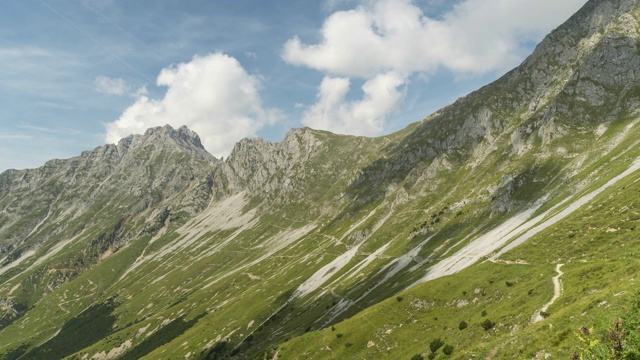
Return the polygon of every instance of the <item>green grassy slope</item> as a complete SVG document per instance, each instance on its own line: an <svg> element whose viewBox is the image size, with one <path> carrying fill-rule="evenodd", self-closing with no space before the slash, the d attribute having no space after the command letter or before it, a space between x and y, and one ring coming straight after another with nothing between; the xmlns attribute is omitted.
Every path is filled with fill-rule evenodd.
<svg viewBox="0 0 640 360"><path fill-rule="evenodd" d="M577 338L582 326L592 330L591 340L601 340L600 353L610 350L609 329L614 327L613 321L620 317L631 322L632 307L638 302L640 265L637 255L640 251L637 230L640 220L640 174L634 173L597 197L594 201L493 262L486 261L470 267L459 273L422 284L361 312L355 316L330 328L310 333L280 345L276 351L281 359L336 358L409 358L420 353L426 358L431 352L428 344L438 337L455 348L450 358L486 357L496 359L533 358L549 353L555 358L569 358L573 352L579 353L584 344ZM534 312L552 298L556 264L563 264L561 280L562 294L549 308L543 321L532 323ZM487 319L496 324L487 331L480 325ZM435 358L449 358L439 350ZM466 329L458 329L463 320L469 325Z"/></svg>
<svg viewBox="0 0 640 360"><path fill-rule="evenodd" d="M378 138L342 136L309 129L293 130L281 143L244 139L225 162L219 164L146 147L106 184L112 187L77 217L66 218L62 209L49 220L42 205L23 221L42 222L32 238L15 222L0 240L24 243L8 250L0 276L0 355L7 359L50 358L164 358L179 359L236 358L408 358L420 353L428 357L430 343L439 337L454 352L445 356L439 347L436 357L529 358L549 354L566 357L581 345L573 332L585 325L598 336L633 302L635 268L636 172L605 190L591 202L497 259L485 262L505 244L492 244L506 234L496 231L541 215L547 220L625 171L640 155L636 94L640 86L640 77L607 77L605 105L593 109L584 86L593 63L610 53L629 57L623 65L635 70L639 54L633 33L638 27L621 17L635 1L623 1L618 16L596 13L593 17L611 19L613 26L589 27L589 17L603 2L591 1L577 16L546 39L525 64L494 83L398 133ZM552 298L557 264L562 264L563 295L546 310L547 319L531 324L532 316ZM456 265L469 259L481 261L457 273L411 287L453 260ZM6 173L0 180L0 204L11 211L30 191L11 193ZM118 188L131 176L127 169L143 169L134 199ZM599 70L606 75L619 72L620 63L606 62ZM89 187L80 195L68 190L68 203L96 192ZM55 188L41 192L43 204L50 204ZM600 36L590 47L582 39ZM177 165L191 164L187 171L176 171Z"/></svg>

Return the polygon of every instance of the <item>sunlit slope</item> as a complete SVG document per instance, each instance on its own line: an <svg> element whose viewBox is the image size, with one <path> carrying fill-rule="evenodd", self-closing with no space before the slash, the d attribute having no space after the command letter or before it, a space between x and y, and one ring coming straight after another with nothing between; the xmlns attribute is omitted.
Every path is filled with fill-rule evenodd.
<svg viewBox="0 0 640 360"><path fill-rule="evenodd" d="M506 358L533 357L540 351L569 356L574 329L583 318L601 327L626 298L621 294L610 300L597 297L632 292L633 264L633 241L607 248L618 236L634 234L618 221L633 222L633 189L640 155L637 93L640 87L637 1L590 1L579 13L547 37L521 66L489 85L397 133L377 138L345 136L305 128L290 131L280 143L248 138L238 143L229 157L220 162L204 152L196 135L185 129L158 128L134 139L125 158L117 146L105 146L73 160L56 161L31 172L6 172L0 175L0 244L3 258L0 270L0 354L9 359L27 358L258 358L269 357L402 358L429 352L429 343L439 337L454 349L450 356L487 355ZM608 264L613 270L608 282L583 272ZM39 174L38 191L20 185L25 175ZM552 304L556 275L563 291ZM88 169L81 173L73 161L81 161ZM541 314L549 317L532 323Z"/></svg>
<svg viewBox="0 0 640 360"><path fill-rule="evenodd" d="M431 353L430 342L437 338L454 347L451 358L487 357L494 359L535 358L549 354L554 358L567 358L584 347L578 334L583 326L592 332L590 340L602 341L603 350L610 352L612 345L605 340L616 319L622 317L627 321L633 320L629 315L638 301L640 263L637 256L640 246L636 232L640 221L640 172L636 171L621 179L575 211L541 231L522 244L494 259L484 258L481 262L458 273L416 286L327 329L312 332L277 347L279 358L410 358L418 353L426 357ZM631 166L630 160L640 155L634 150L611 162L611 170ZM554 298L553 277L558 275L558 264L561 272L559 296L539 318L540 309ZM494 324L489 330L481 326L487 320ZM437 358L447 357L439 348ZM462 321L469 325L460 330Z"/></svg>

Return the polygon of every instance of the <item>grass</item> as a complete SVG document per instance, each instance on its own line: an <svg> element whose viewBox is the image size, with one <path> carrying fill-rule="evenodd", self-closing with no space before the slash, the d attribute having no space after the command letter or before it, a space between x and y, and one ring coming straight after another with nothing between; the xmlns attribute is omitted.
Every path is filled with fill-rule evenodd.
<svg viewBox="0 0 640 360"><path fill-rule="evenodd" d="M363 311L350 319L334 325L344 336L339 339L332 337L329 329L310 333L279 346L279 355L285 358L329 358L336 356L343 358L408 358L417 353L427 355L426 345L429 339L416 340L411 334L428 334L433 338L439 337L456 347L452 358L467 358L472 355L485 356L496 349L497 358L530 358L540 351L551 352L554 357L568 357L581 346L574 333L583 326L594 329L597 334L594 338L603 338L614 319L627 312L634 300L639 264L634 255L640 250L635 234L637 223L640 219L635 212L640 203L640 176L636 175L625 179L596 198L591 205L582 209L503 256L506 261L525 260L529 265L481 263L454 275L436 280L404 292L400 296L410 302L390 299ZM547 318L540 323L529 325L532 313L550 298L554 263L565 263L562 280L563 294L548 310ZM472 293L471 289L481 289L479 306L466 306L461 310L452 306L465 295ZM461 321L465 321L472 330L462 339L456 336ZM418 300L423 300L428 310L414 311L407 309L407 305ZM496 326L485 333L478 330L480 320L495 322ZM481 319L481 309L487 309L487 319ZM385 345L367 347L370 341ZM347 348L341 343L347 341L355 345Z"/></svg>
<svg viewBox="0 0 640 360"><path fill-rule="evenodd" d="M272 358L415 358L532 358L549 352L555 357L568 357L582 345L574 333L582 327L594 328L594 336L603 337L614 318L629 313L636 288L638 246L636 239L640 190L635 174L599 195L594 201L493 262L483 261L457 273L406 290L435 264L547 195L538 215L569 197L589 193L626 169L640 154L635 126L625 133L634 120L611 104L592 110L569 96L558 79L548 91L555 106L591 111L589 118L617 116L602 136L595 137L596 125L558 113L546 102L532 114L528 109L530 99L516 95L529 85L526 76L507 76L482 91L473 93L428 119L384 138L345 137L308 129L292 132L282 144L245 140L256 159L243 152L233 154L229 163L251 164L251 170L226 168L225 172L166 148L140 147L128 165L141 170L142 179L135 179L132 171L116 166L96 172L90 161L48 163L40 172L48 179L37 192L18 191L0 200L3 209L21 209L19 220L0 216L3 238L24 239L12 256L35 249L37 254L1 276L0 295L20 304L21 313L0 324L0 353L6 358L27 358L32 355L83 358L113 351L125 351L124 358ZM245 189L249 195L241 213L256 209L255 221L233 228L213 227L194 234L192 226L207 225L208 218L195 217L209 202ZM304 297L292 297L296 289L320 269L355 246L360 246L350 262L332 269L327 281ZM552 297L555 265L563 262L563 295L547 309L544 320L531 324L532 315ZM95 183L88 187L70 187L55 171L59 165L69 165L69 174ZM548 123L550 117L567 132L542 139L535 134ZM511 136L517 130L529 151L516 155ZM52 217L27 240L25 230L48 216ZM25 171L0 176L3 191L11 176L34 175ZM85 210L70 206L83 199L93 199ZM64 249L54 254L57 244L74 238ZM84 332L91 334L77 343L72 340ZM292 241L275 251L280 241ZM478 119L488 113L488 123ZM37 262L47 252L51 258ZM113 181L104 185L96 179Z"/></svg>

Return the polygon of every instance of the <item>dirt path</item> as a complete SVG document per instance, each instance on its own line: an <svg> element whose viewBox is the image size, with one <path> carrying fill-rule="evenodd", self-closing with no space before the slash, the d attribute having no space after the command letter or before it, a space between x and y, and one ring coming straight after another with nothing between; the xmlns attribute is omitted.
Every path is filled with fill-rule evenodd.
<svg viewBox="0 0 640 360"><path fill-rule="evenodd" d="M535 311L532 317L532 324L543 320L545 318L540 314L547 311L548 307L552 305L560 296L562 292L560 277L564 274L561 270L561 267L565 264L557 264L556 269L557 275L552 278L554 286L554 294L551 300L540 308L539 310Z"/></svg>

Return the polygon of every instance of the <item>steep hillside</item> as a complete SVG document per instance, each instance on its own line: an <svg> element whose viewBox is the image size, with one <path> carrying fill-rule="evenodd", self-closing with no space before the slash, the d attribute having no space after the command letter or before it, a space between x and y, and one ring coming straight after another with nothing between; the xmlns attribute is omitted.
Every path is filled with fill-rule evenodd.
<svg viewBox="0 0 640 360"><path fill-rule="evenodd" d="M157 128L68 160L55 160L37 170L9 171L0 175L0 353L6 358L150 358L408 358L421 353L427 357L429 342L439 337L454 348L453 357L485 356L501 358L568 356L581 346L572 332L584 326L602 330L631 302L635 284L634 206L639 154L638 118L640 0L600 1L589 1L575 16L548 36L522 65L489 85L397 133L378 138L342 136L306 128L291 130L279 144L251 138L238 143L229 157L220 162L205 152L196 135L186 129Z"/></svg>
<svg viewBox="0 0 640 360"><path fill-rule="evenodd" d="M0 231L2 235L0 243L0 275L5 286L11 283L11 289L2 296L3 312L0 323L3 327L36 303L39 299L98 263L140 236L156 234L165 224L182 221L205 208L211 196L211 184L216 160L204 150L197 135L186 128L175 130L169 127L149 129L144 136L132 136L122 140L116 145L107 145L68 160L52 160L40 169L19 171L10 170L0 175Z"/></svg>
<svg viewBox="0 0 640 360"><path fill-rule="evenodd" d="M633 359L638 353L640 302L640 287L637 280L640 273L638 232L640 197L640 169L637 159L625 175L603 185L594 191L571 198L568 202L581 203L580 199L589 200L570 214L557 210L537 219L530 229L515 229L514 234L527 240L509 251L484 258L462 271L411 288L326 329L315 331L282 344L271 353L285 359L334 358L411 358L417 354L424 357L462 359L474 358L507 359L572 358L594 359L617 358ZM627 162L614 160L614 168L630 166ZM622 156L637 158L640 154L636 149ZM441 340L441 345L434 352L430 345ZM448 356L443 345L448 345L451 352Z"/></svg>

